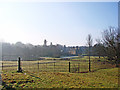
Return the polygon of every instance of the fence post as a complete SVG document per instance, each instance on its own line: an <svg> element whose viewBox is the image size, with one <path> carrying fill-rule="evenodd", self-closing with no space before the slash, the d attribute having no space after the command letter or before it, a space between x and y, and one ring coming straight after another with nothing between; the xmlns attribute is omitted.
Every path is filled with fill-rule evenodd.
<svg viewBox="0 0 120 90"><path fill-rule="evenodd" d="M55 61L54 63L54 73L55 71Z"/></svg>
<svg viewBox="0 0 120 90"><path fill-rule="evenodd" d="M79 72L79 62L78 64L78 74Z"/></svg>
<svg viewBox="0 0 120 90"><path fill-rule="evenodd" d="M28 72L30 69L30 61L29 63Z"/></svg>
<svg viewBox="0 0 120 90"><path fill-rule="evenodd" d="M22 72L21 66L20 63L21 58L19 56L18 58L18 71L16 72Z"/></svg>
<svg viewBox="0 0 120 90"><path fill-rule="evenodd" d="M2 72L3 70L3 61L2 63Z"/></svg>
<svg viewBox="0 0 120 90"><path fill-rule="evenodd" d="M39 61L38 63L38 72L39 70Z"/></svg>
<svg viewBox="0 0 120 90"><path fill-rule="evenodd" d="M69 73L70 71L70 61L69 63Z"/></svg>
<svg viewBox="0 0 120 90"><path fill-rule="evenodd" d="M46 73L47 71L47 62L46 64Z"/></svg>

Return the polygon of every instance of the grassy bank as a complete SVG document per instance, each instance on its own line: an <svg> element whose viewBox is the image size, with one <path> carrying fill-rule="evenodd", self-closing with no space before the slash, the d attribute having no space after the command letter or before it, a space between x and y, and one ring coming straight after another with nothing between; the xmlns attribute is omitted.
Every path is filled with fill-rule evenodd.
<svg viewBox="0 0 120 90"><path fill-rule="evenodd" d="M25 71L22 73L17 73L16 71L8 72L2 72L3 89L4 88L117 88L118 86L118 68L112 68L110 69L104 69L98 70L94 72L84 73L76 73L60 72L29 72Z"/></svg>

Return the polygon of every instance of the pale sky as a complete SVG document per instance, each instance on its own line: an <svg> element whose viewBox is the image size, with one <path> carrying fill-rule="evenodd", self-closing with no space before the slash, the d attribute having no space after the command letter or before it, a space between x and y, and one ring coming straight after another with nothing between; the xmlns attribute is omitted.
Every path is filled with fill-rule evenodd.
<svg viewBox="0 0 120 90"><path fill-rule="evenodd" d="M91 34L95 42L95 39L101 37L101 32L111 26L117 27L118 25L118 3L116 2L45 2L47 3L39 2L18 2L10 3L0 3L0 39L3 39L3 41L13 43L17 43L15 42L20 41L26 44L26 43L30 43L34 45L42 45L45 38L48 42L48 46L49 45L51 41L53 44L59 44L69 46L77 45L80 46L86 45L86 38L88 34Z"/></svg>

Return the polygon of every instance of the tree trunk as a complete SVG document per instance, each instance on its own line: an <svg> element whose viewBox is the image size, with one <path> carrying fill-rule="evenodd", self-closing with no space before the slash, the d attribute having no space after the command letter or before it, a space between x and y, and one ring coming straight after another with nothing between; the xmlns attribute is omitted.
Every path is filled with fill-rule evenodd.
<svg viewBox="0 0 120 90"><path fill-rule="evenodd" d="M90 60L90 45L89 47L89 70L91 73L91 66L90 63L91 65Z"/></svg>
<svg viewBox="0 0 120 90"><path fill-rule="evenodd" d="M100 59L100 54L99 56L99 61Z"/></svg>

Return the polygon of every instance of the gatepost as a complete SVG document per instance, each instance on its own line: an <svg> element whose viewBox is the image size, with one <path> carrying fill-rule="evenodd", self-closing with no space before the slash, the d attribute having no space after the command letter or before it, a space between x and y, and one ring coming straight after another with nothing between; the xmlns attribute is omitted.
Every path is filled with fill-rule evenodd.
<svg viewBox="0 0 120 90"><path fill-rule="evenodd" d="M22 72L21 65L20 59L21 61L21 59L22 58L18 57L18 71L16 72Z"/></svg>

